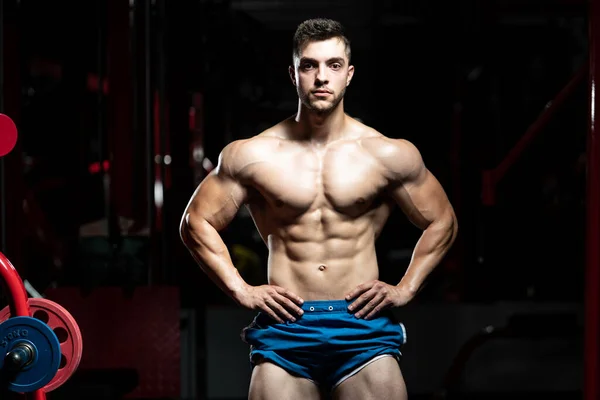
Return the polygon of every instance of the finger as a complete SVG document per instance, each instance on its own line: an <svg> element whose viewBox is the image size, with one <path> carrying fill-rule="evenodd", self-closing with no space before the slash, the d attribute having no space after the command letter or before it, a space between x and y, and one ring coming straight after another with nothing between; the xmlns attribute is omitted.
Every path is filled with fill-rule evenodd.
<svg viewBox="0 0 600 400"><path fill-rule="evenodd" d="M277 294L274 298L277 302L283 306L288 310L293 313L299 316L303 315L303 310L285 296Z"/></svg>
<svg viewBox="0 0 600 400"><path fill-rule="evenodd" d="M390 301L384 297L380 303L374 307L372 311L364 317L365 320L369 320L377 315L382 311L390 306Z"/></svg>
<svg viewBox="0 0 600 400"><path fill-rule="evenodd" d="M275 311L273 311L266 303L260 307L261 311L265 312L268 315L274 320L278 322L279 323L284 323L284 321L279 317Z"/></svg>
<svg viewBox="0 0 600 400"><path fill-rule="evenodd" d="M269 308L273 311L281 318L283 318L283 320L280 319L281 322L284 322L284 320L288 320L294 322L296 321L296 318L292 316L289 312L274 299L273 299L265 301L265 302Z"/></svg>
<svg viewBox="0 0 600 400"><path fill-rule="evenodd" d="M372 291L366 291L368 292L364 293L359 297L348 307L349 311L353 312L357 312L357 311L362 309L376 294L376 292Z"/></svg>
<svg viewBox="0 0 600 400"><path fill-rule="evenodd" d="M350 300L369 290L373 286L373 282L367 282L359 285L354 289L346 295L346 300Z"/></svg>
<svg viewBox="0 0 600 400"><path fill-rule="evenodd" d="M279 287L274 287L277 292L277 293L286 297L291 300L295 303L299 305L303 305L304 301L301 297L290 291L286 289Z"/></svg>
<svg viewBox="0 0 600 400"><path fill-rule="evenodd" d="M360 318L365 315L369 315L372 310L382 302L383 298L384 297L378 294L371 299L360 311L355 314L356 318Z"/></svg>

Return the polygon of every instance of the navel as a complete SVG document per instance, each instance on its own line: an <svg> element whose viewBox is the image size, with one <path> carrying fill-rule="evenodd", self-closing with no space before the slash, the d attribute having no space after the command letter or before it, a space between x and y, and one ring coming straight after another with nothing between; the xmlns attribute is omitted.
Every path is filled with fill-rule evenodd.
<svg viewBox="0 0 600 400"><path fill-rule="evenodd" d="M321 266L320 264L318 268L319 270L320 271L324 271L327 267L325 265L321 264Z"/></svg>

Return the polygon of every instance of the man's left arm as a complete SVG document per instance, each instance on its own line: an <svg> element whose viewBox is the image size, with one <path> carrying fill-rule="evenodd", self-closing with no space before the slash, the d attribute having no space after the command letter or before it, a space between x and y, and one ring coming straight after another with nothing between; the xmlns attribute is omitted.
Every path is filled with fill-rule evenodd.
<svg viewBox="0 0 600 400"><path fill-rule="evenodd" d="M405 156L396 161L391 161L390 172L392 176L391 183L389 190L392 197L410 221L423 232L414 249L413 254L405 275L397 286L402 290L413 296L420 290L425 280L444 257L454 242L458 231L458 224L454 210L442 186L432 173L427 169L418 150L410 142L400 141L397 145Z"/></svg>
<svg viewBox="0 0 600 400"><path fill-rule="evenodd" d="M452 245L457 235L458 225L455 213L442 186L432 173L427 169L417 148L409 141L387 139L380 160L389 183L388 192L411 222L423 232L415 247L406 273L398 284L394 286L378 281L364 283L348 294L347 299L357 298L350 309L356 312L356 316L368 319L385 308L402 306L411 300L421 288L425 280L442 260Z"/></svg>

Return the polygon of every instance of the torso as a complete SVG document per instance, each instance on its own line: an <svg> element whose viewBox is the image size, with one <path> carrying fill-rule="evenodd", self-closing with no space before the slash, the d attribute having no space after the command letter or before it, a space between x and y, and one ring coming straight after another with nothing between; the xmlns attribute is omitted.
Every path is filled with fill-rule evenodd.
<svg viewBox="0 0 600 400"><path fill-rule="evenodd" d="M373 141L382 140L380 134L353 120L348 139L342 139L318 148L306 143L282 138L279 131L285 128L285 122L260 135L246 141L242 150L244 163L238 174L241 181L250 191L248 206L257 228L269 249L268 272L269 283L287 288L307 300L340 299L358 284L379 277L374 243L391 211L393 202L385 194L387 182L381 164L373 153ZM372 141L368 146L364 145L366 141Z"/></svg>

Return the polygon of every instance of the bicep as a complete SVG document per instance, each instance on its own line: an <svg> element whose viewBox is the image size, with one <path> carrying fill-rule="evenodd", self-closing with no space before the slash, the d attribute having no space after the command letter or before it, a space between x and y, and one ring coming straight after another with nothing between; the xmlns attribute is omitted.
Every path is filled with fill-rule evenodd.
<svg viewBox="0 0 600 400"><path fill-rule="evenodd" d="M193 225L194 223L205 222L209 224L218 231L222 230L233 220L240 208L247 200L247 191L245 187L233 178L223 174L218 174L214 169L200 184L195 191L191 199L184 215L186 225Z"/></svg>
<svg viewBox="0 0 600 400"><path fill-rule="evenodd" d="M419 172L409 179L392 186L390 192L391 196L412 223L420 229L426 229L430 224L442 219L446 216L452 214L452 209L447 196L441 184L432 173L423 166Z"/></svg>

